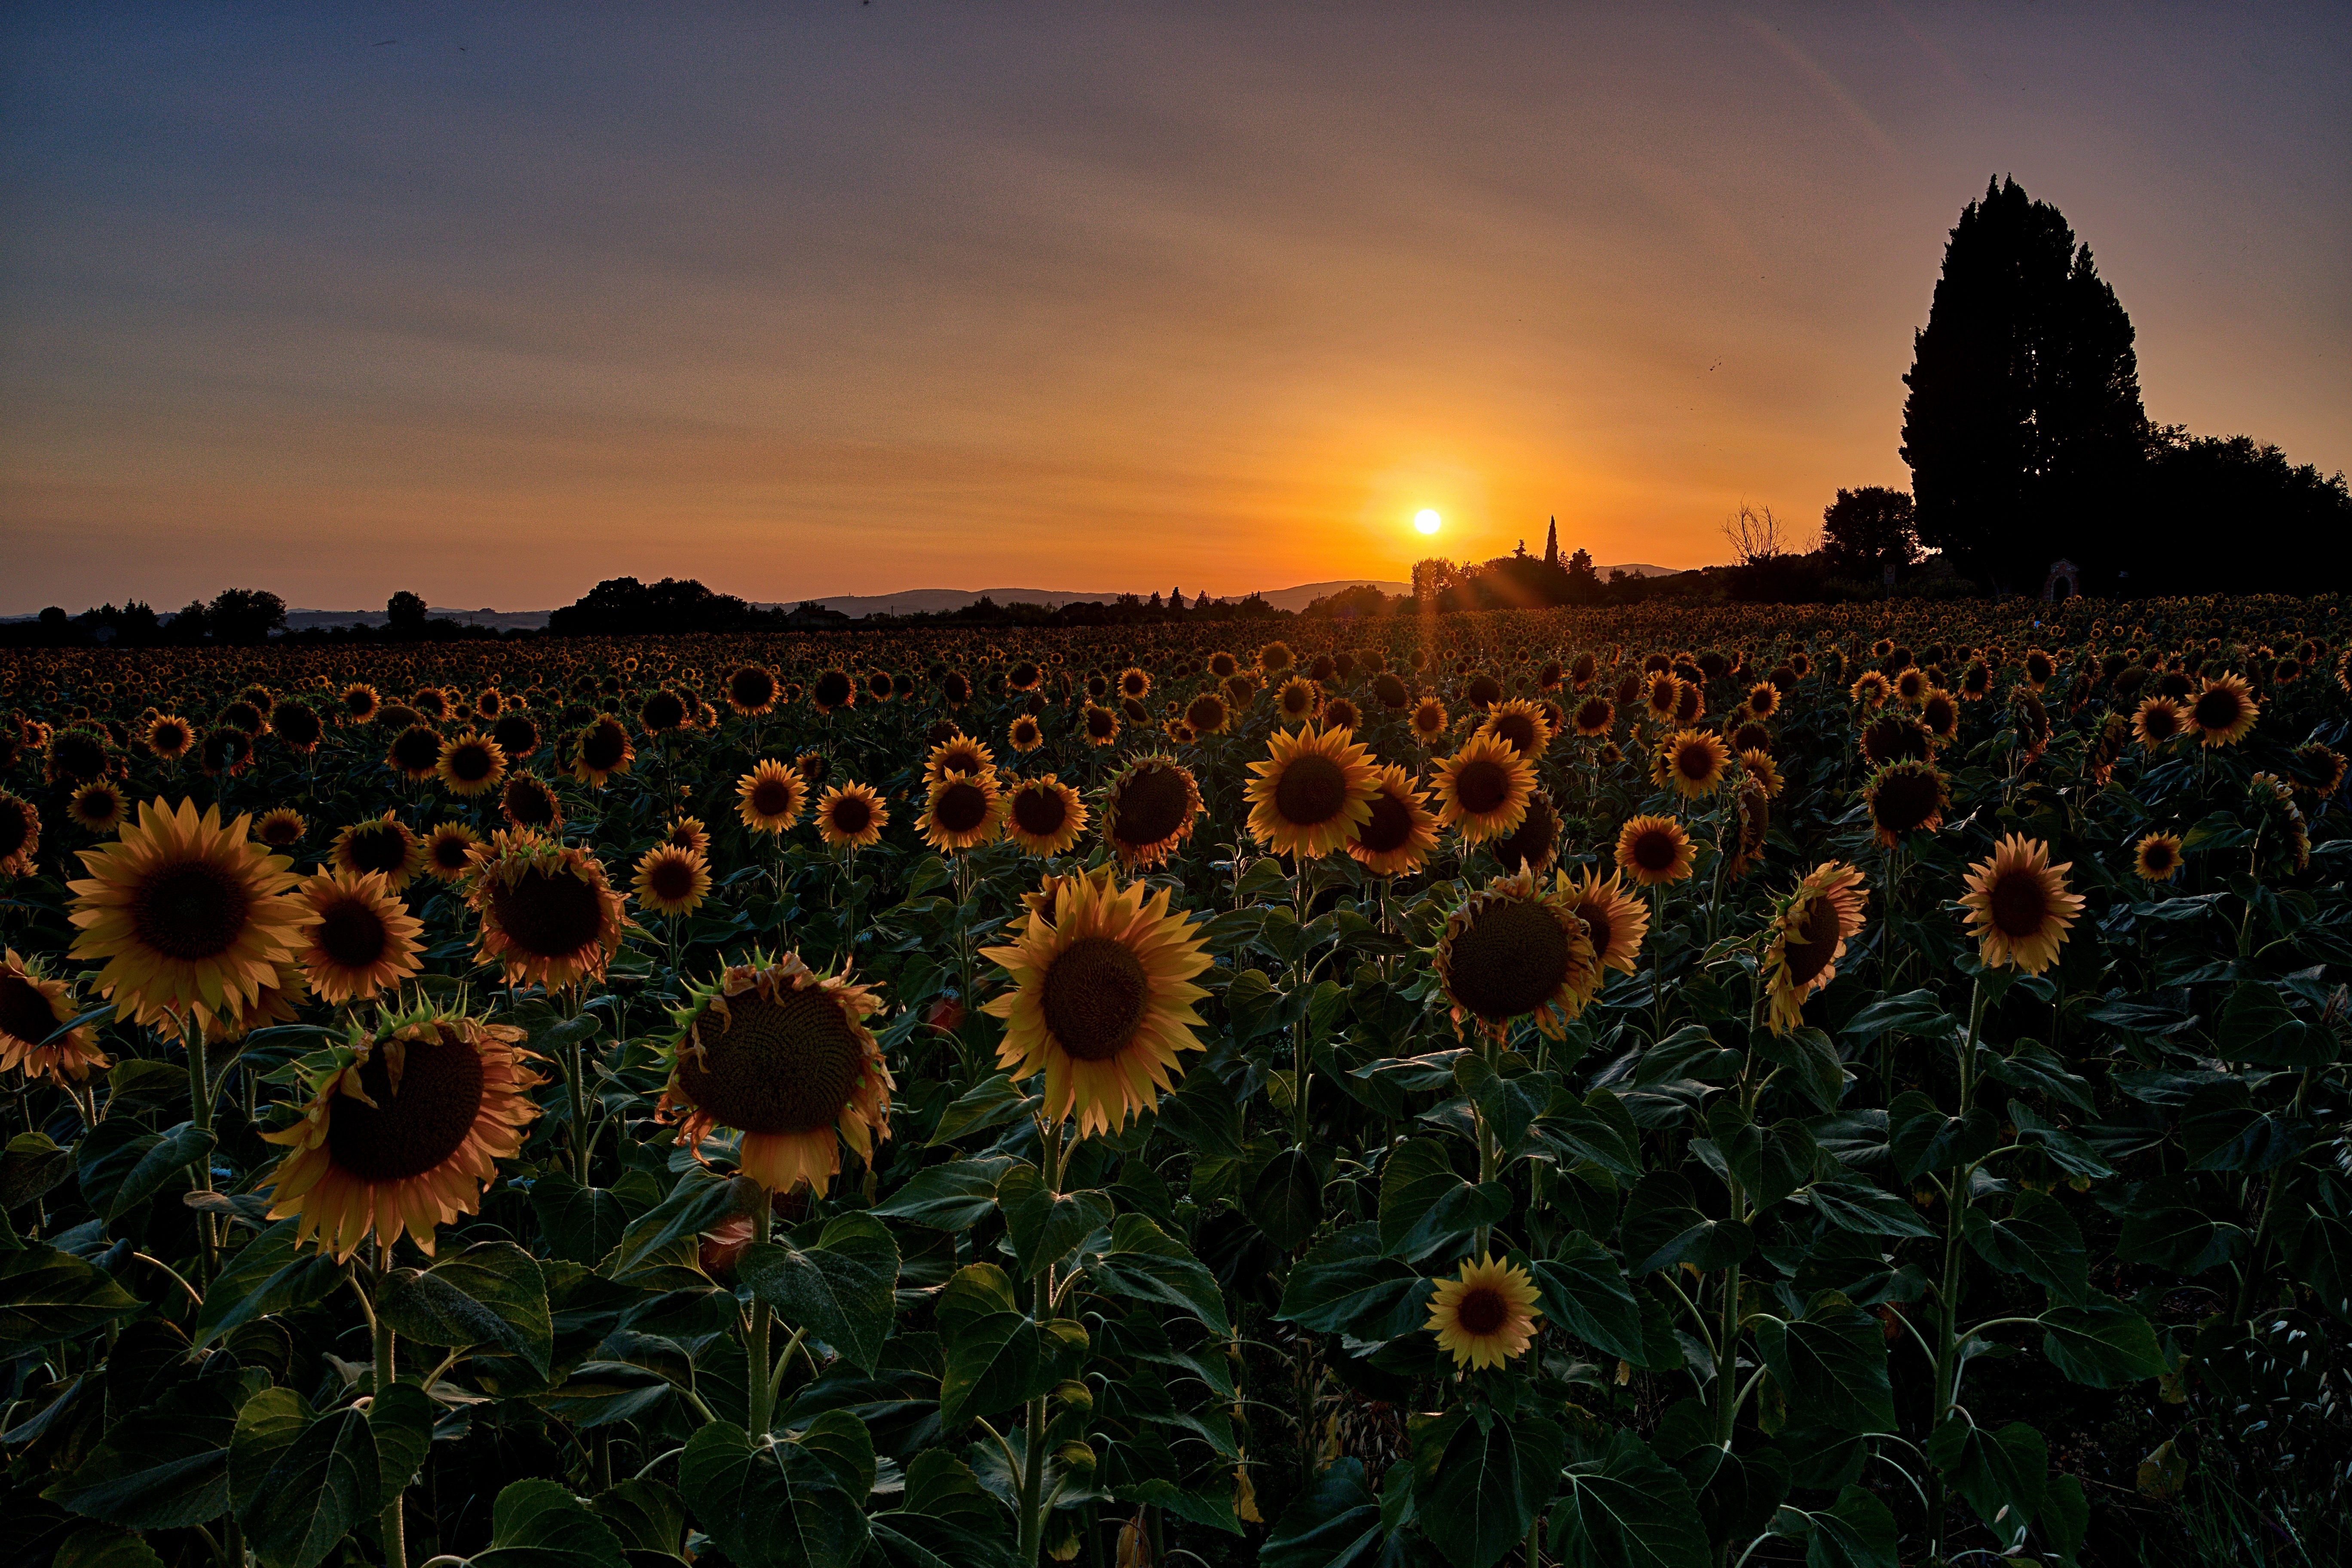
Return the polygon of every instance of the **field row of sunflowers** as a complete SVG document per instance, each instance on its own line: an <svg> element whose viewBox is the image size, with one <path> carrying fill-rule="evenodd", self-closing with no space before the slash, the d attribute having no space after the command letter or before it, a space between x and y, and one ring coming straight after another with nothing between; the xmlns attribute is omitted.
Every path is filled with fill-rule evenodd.
<svg viewBox="0 0 2352 1568"><path fill-rule="evenodd" d="M0 1060L11 1127L0 1170L0 1348L9 1563L808 1568L1265 1563L1270 1568L2172 1560L2223 1550L2313 1563L2347 1549L2352 1311L2352 834L2346 833L2352 617L2329 599L1496 613L1280 626L1284 640L1235 647L1231 626L0 655Z"/></svg>

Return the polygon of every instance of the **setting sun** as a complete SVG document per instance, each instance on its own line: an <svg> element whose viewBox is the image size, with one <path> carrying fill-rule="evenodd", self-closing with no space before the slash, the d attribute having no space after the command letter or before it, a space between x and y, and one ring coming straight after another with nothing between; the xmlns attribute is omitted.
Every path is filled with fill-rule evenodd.
<svg viewBox="0 0 2352 1568"><path fill-rule="evenodd" d="M1414 525L1418 531L1424 535L1434 535L1439 530L1442 521L1439 513L1433 510L1419 510L1414 519Z"/></svg>

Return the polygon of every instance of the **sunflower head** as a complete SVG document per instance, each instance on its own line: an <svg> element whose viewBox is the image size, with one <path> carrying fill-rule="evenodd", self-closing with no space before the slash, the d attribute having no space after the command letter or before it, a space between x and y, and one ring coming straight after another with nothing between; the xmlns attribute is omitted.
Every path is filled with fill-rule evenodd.
<svg viewBox="0 0 2352 1568"><path fill-rule="evenodd" d="M389 809L383 816L348 825L339 832L328 854L335 868L354 874L383 873L394 891L403 890L425 866L425 843Z"/></svg>
<svg viewBox="0 0 2352 1568"><path fill-rule="evenodd" d="M673 819L665 832L661 842L672 847L707 855L710 838L705 825L698 816L683 816Z"/></svg>
<svg viewBox="0 0 2352 1568"><path fill-rule="evenodd" d="M324 1251L347 1259L371 1234L387 1247L406 1232L430 1256L437 1226L478 1208L481 1191L498 1176L497 1160L520 1154L524 1127L540 1113L529 1092L544 1081L526 1065L535 1058L520 1047L524 1030L425 1009L380 1016L373 1028L354 1027L346 1042L306 1062L311 1094L296 1121L261 1136L288 1149L268 1184L272 1220L299 1215L298 1246L316 1234Z"/></svg>
<svg viewBox="0 0 2352 1568"><path fill-rule="evenodd" d="M1044 858L1066 852L1072 847L1088 821L1088 813L1076 790L1049 773L1020 781L1008 795L1005 816L1005 832L1028 853Z"/></svg>
<svg viewBox="0 0 2352 1568"><path fill-rule="evenodd" d="M301 839L307 829L307 824L299 813L287 807L278 807L267 812L255 822L252 832L256 839L276 852L289 851Z"/></svg>
<svg viewBox="0 0 2352 1568"><path fill-rule="evenodd" d="M580 847L562 845L528 830L499 830L476 855L463 886L467 900L479 919L478 949L483 961L499 963L509 984L540 984L551 990L601 977L631 926L624 915L621 895L608 884L602 864Z"/></svg>
<svg viewBox="0 0 2352 1568"><path fill-rule="evenodd" d="M1454 1279L1437 1280L1430 1301L1431 1314L1423 1328L1436 1335L1440 1347L1451 1355L1456 1366L1475 1371L1499 1367L1527 1351L1532 1342L1536 1319L1541 1316L1540 1294L1527 1269L1483 1256L1475 1261L1465 1258Z"/></svg>
<svg viewBox="0 0 2352 1568"><path fill-rule="evenodd" d="M1507 872L1530 868L1538 875L1551 868L1559 856L1562 833L1562 821L1548 793L1538 788L1531 793L1527 812L1518 826L1508 834L1488 840L1488 847Z"/></svg>
<svg viewBox="0 0 2352 1568"><path fill-rule="evenodd" d="M1653 888L1685 879L1693 874L1696 856L1689 837L1680 824L1672 817L1643 815L1629 819L1621 829L1614 858L1620 870L1641 887Z"/></svg>
<svg viewBox="0 0 2352 1568"><path fill-rule="evenodd" d="M1835 978L1835 963L1843 956L1848 940L1862 931L1864 891L1863 873L1850 865L1828 861L1817 867L1776 910L1763 959L1763 976L1769 1001L1769 1026L1777 1034L1801 1026L1803 1002Z"/></svg>
<svg viewBox="0 0 2352 1568"><path fill-rule="evenodd" d="M602 789L611 775L630 772L635 753L634 744L625 727L609 714L589 723L580 730L573 740L572 772L576 781L594 788Z"/></svg>
<svg viewBox="0 0 2352 1568"><path fill-rule="evenodd" d="M128 807L121 788L110 779L100 778L76 785L68 796L68 816L79 826L93 833L102 834L116 831L124 819Z"/></svg>
<svg viewBox="0 0 2352 1568"><path fill-rule="evenodd" d="M425 837L424 850L425 870L437 880L453 883L462 879L469 869L474 853L481 842L479 836L470 827L461 822L446 821L436 825Z"/></svg>
<svg viewBox="0 0 2352 1568"><path fill-rule="evenodd" d="M559 835L565 822L562 803L551 786L544 780L530 773L510 773L500 790L500 814L509 826Z"/></svg>
<svg viewBox="0 0 2352 1568"><path fill-rule="evenodd" d="M1204 1048L1195 1031L1203 1026L1195 1005L1208 994L1192 981L1213 963L1184 913L1170 910L1168 889L1150 890L1140 880L1122 886L1111 867L1091 871L1053 879L1030 900L1012 945L984 950L983 955L1001 967L1012 988L987 1004L985 1010L1006 1022L997 1063L1018 1081L1043 1071L1047 1116L1077 1121L1081 1134L1117 1131L1135 1113L1151 1110L1180 1072L1179 1052Z"/></svg>
<svg viewBox="0 0 2352 1568"><path fill-rule="evenodd" d="M2183 862L2183 841L2177 835L2157 832L2143 837L2135 847L2134 869L2140 878L2152 882L2169 881L2177 876Z"/></svg>
<svg viewBox="0 0 2352 1568"><path fill-rule="evenodd" d="M77 1080L110 1065L89 1026L79 1026L55 1039L77 1016L73 988L68 981L51 976L38 959L26 960L12 949L0 955L0 1071L15 1071L60 1083L68 1076Z"/></svg>
<svg viewBox="0 0 2352 1568"><path fill-rule="evenodd" d="M443 742L434 772L445 789L460 798L470 798L497 788L505 776L507 763L504 752L496 742L470 730Z"/></svg>
<svg viewBox="0 0 2352 1568"><path fill-rule="evenodd" d="M738 816L744 826L757 834L779 835L790 829L799 818L806 800L808 786L798 772L773 759L762 759L751 771L742 775L737 783Z"/></svg>
<svg viewBox="0 0 2352 1568"><path fill-rule="evenodd" d="M1088 702L1081 713L1080 731L1088 744L1098 747L1108 747L1115 742L1121 729L1121 721L1116 710Z"/></svg>
<svg viewBox="0 0 2352 1568"><path fill-rule="evenodd" d="M1648 911L1640 898L1623 886L1623 872L1612 870L1604 880L1597 868L1589 868L1572 879L1564 872L1555 873L1556 890L1583 924L1598 962L1604 970L1612 968L1633 975L1649 920Z"/></svg>
<svg viewBox="0 0 2352 1568"><path fill-rule="evenodd" d="M1940 826L1951 803L1947 776L1930 762L1908 759L1890 762L1874 771L1864 785L1864 795L1878 844L1892 847L1911 833L1933 832Z"/></svg>
<svg viewBox="0 0 2352 1568"><path fill-rule="evenodd" d="M869 785L855 782L828 787L817 802L815 814L821 837L827 845L838 848L863 848L877 842L890 817L882 796Z"/></svg>
<svg viewBox="0 0 2352 1568"><path fill-rule="evenodd" d="M1513 832L1524 818L1534 789L1534 765L1504 740L1491 735L1475 735L1460 751L1442 763L1433 784L1441 821L1455 829L1466 843L1478 843Z"/></svg>
<svg viewBox="0 0 2352 1568"><path fill-rule="evenodd" d="M993 767L977 773L950 772L930 781L919 830L927 842L944 854L966 851L994 842L1002 832L1005 801Z"/></svg>
<svg viewBox="0 0 2352 1568"><path fill-rule="evenodd" d="M1969 934L1979 939L1980 960L1989 967L2003 967L2012 963L2029 973L2040 973L2053 964L2086 900L2068 889L2063 874L2072 863L2050 864L2047 844L2015 834L1998 842L1994 856L1971 867L1964 881L1963 905Z"/></svg>
<svg viewBox="0 0 2352 1568"><path fill-rule="evenodd" d="M1491 705L1478 732L1502 738L1524 757L1539 760L1550 745L1556 732L1543 706L1522 699L1514 699Z"/></svg>
<svg viewBox="0 0 2352 1568"><path fill-rule="evenodd" d="M926 761L924 775L927 786L952 773L974 775L994 772L994 758L989 747L964 734L960 729L953 731L946 740L932 747Z"/></svg>
<svg viewBox="0 0 2352 1568"><path fill-rule="evenodd" d="M637 862L633 887L639 906L658 914L675 917L691 913L706 898L713 883L702 852L661 843L645 853Z"/></svg>
<svg viewBox="0 0 2352 1568"><path fill-rule="evenodd" d="M1603 974L1589 931L1559 886L1544 890L1531 868L1494 881L1465 900L1450 918L1435 951L1435 969L1457 1025L1471 1020L1499 1036L1513 1019L1533 1014L1541 1031L1556 1037L1597 993Z"/></svg>
<svg viewBox="0 0 2352 1568"><path fill-rule="evenodd" d="M414 783L436 776L443 749L443 741L438 731L426 723L411 723L396 732L387 749L385 765L402 779Z"/></svg>
<svg viewBox="0 0 2352 1568"><path fill-rule="evenodd" d="M1044 742L1043 731L1036 718L1029 714L1024 713L1015 716L1007 726L1007 743L1015 753L1024 755L1039 749Z"/></svg>
<svg viewBox="0 0 2352 1568"><path fill-rule="evenodd" d="M1268 758L1250 764L1245 797L1251 805L1247 827L1253 837L1274 852L1303 859L1320 858L1345 847L1370 816L1375 767L1365 746L1354 742L1349 730L1305 728L1292 732L1277 729L1268 738Z"/></svg>
<svg viewBox="0 0 2352 1568"><path fill-rule="evenodd" d="M352 874L337 871L320 873L300 885L297 893L307 909L296 954L310 985L321 1001L334 1005L369 1000L418 972L423 924L411 915L381 873Z"/></svg>
<svg viewBox="0 0 2352 1568"><path fill-rule="evenodd" d="M663 1050L670 1070L662 1105L685 1112L677 1142L701 1158L703 1141L716 1129L740 1133L740 1169L772 1192L787 1192L804 1184L821 1193L839 1169L842 1142L870 1162L874 1142L889 1137L888 1111L894 1082L866 1020L881 1005L873 991L841 975L819 975L793 952L770 962L758 954L692 991Z"/></svg>
<svg viewBox="0 0 2352 1568"><path fill-rule="evenodd" d="M1732 754L1723 738L1706 731L1685 730L1667 735L1653 756L1651 779L1660 789L1670 789L1684 799L1695 799L1712 793L1724 783Z"/></svg>
<svg viewBox="0 0 2352 1568"><path fill-rule="evenodd" d="M1124 865L1150 867L1161 863L1190 837L1203 804L1192 772L1164 754L1135 758L1109 784L1104 803L1103 835Z"/></svg>
<svg viewBox="0 0 2352 1568"><path fill-rule="evenodd" d="M2235 744L2252 730L2261 711L2246 681L2235 674L2224 674L2217 678L2208 678L2189 709L2188 719L2207 748Z"/></svg>
<svg viewBox="0 0 2352 1568"><path fill-rule="evenodd" d="M1417 788L1412 773L1398 764L1385 764L1375 773L1368 816L1344 847L1350 857L1372 873L1389 876L1408 875L1420 869L1436 847L1439 821L1426 807L1426 793Z"/></svg>

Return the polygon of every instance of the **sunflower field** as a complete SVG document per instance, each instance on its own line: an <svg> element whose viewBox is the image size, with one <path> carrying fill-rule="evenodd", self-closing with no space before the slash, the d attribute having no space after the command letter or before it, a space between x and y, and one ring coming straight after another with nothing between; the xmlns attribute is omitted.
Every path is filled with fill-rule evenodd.
<svg viewBox="0 0 2352 1568"><path fill-rule="evenodd" d="M6 1567L393 1568L1420 1568L2342 1561L2352 1547L2351 616L2326 598L1479 613L1366 621L1154 626L0 653L0 1430Z"/></svg>

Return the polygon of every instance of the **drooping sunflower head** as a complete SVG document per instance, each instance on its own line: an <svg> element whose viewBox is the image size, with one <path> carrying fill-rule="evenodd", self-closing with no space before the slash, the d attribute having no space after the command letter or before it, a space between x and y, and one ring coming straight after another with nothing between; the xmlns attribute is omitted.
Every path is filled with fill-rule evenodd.
<svg viewBox="0 0 2352 1568"><path fill-rule="evenodd" d="M818 801L815 814L821 838L832 847L863 848L877 842L890 817L882 796L869 785L855 782L828 787Z"/></svg>
<svg viewBox="0 0 2352 1568"><path fill-rule="evenodd" d="M1686 730L1668 734L1654 753L1651 770L1652 782L1660 789L1670 789L1684 799L1696 799L1712 793L1724 783L1731 758L1730 749L1721 737L1706 731Z"/></svg>
<svg viewBox="0 0 2352 1568"><path fill-rule="evenodd" d="M1958 701L1949 691L1938 687L1929 689L1920 703L1920 715L1933 742L1938 745L1948 744L1958 737L1960 711Z"/></svg>
<svg viewBox="0 0 2352 1568"><path fill-rule="evenodd" d="M1006 804L993 767L976 773L950 772L931 780L919 829L925 840L942 854L966 851L994 842L1001 834Z"/></svg>
<svg viewBox="0 0 2352 1568"><path fill-rule="evenodd" d="M1777 909L1763 961L1764 982L1769 999L1769 1026L1778 1034L1801 1026L1804 1000L1830 984L1848 941L1863 929L1864 874L1850 865L1827 861L1817 867Z"/></svg>
<svg viewBox="0 0 2352 1568"><path fill-rule="evenodd" d="M121 788L110 779L100 778L76 785L68 796L68 816L78 825L90 832L101 834L114 832L124 820L128 807Z"/></svg>
<svg viewBox="0 0 2352 1568"><path fill-rule="evenodd" d="M1274 852L1307 859L1319 858L1344 847L1370 815L1375 767L1365 746L1353 742L1351 731L1339 729L1317 730L1311 726L1294 731L1276 729L1268 738L1268 758L1250 764L1244 795L1251 805L1247 827L1253 837Z"/></svg>
<svg viewBox="0 0 2352 1568"><path fill-rule="evenodd" d="M1438 818L1425 807L1426 793L1416 787L1412 773L1398 764L1382 765L1373 777L1374 792L1369 802L1369 815L1345 847L1349 856L1369 870L1381 875L1408 875L1419 870L1437 847Z"/></svg>
<svg viewBox="0 0 2352 1568"><path fill-rule="evenodd" d="M77 1081L110 1065L91 1029L85 1024L56 1038L77 1016L73 988L67 980L52 977L37 958L27 961L11 949L0 956L0 1072L19 1071L28 1078L46 1078L61 1084L68 1075Z"/></svg>
<svg viewBox="0 0 2352 1568"><path fill-rule="evenodd" d="M1629 819L1621 829L1614 858L1620 870L1640 886L1650 889L1685 879L1693 874L1696 858L1689 836L1673 817L1643 815Z"/></svg>
<svg viewBox="0 0 2352 1568"><path fill-rule="evenodd" d="M1649 921L1648 910L1637 895L1623 887L1623 873L1613 869L1604 880L1597 868L1588 868L1571 879L1566 872L1555 873L1556 890L1583 924L1598 962L1603 970L1613 968L1633 975Z"/></svg>
<svg viewBox="0 0 2352 1568"><path fill-rule="evenodd" d="M497 1160L520 1154L524 1127L540 1113L529 1092L544 1081L526 1065L532 1058L520 1047L523 1029L426 1011L384 1016L323 1057L310 1074L311 1095L298 1121L261 1136L288 1149L269 1181L270 1219L298 1216L297 1246L317 1234L323 1251L347 1259L371 1234L387 1247L406 1233L430 1256L437 1226L478 1209L483 1187L498 1178Z"/></svg>
<svg viewBox="0 0 2352 1568"><path fill-rule="evenodd" d="M1431 1314L1423 1328L1436 1335L1440 1348L1450 1354L1456 1367L1475 1371L1499 1367L1527 1351L1532 1343L1536 1319L1541 1316L1540 1292L1525 1268L1483 1256L1475 1260L1464 1258L1455 1279L1437 1280L1431 1300Z"/></svg>
<svg viewBox="0 0 2352 1568"><path fill-rule="evenodd" d="M694 912L710 890L712 880L702 853L661 843L645 853L637 862L632 889L641 908L672 918Z"/></svg>
<svg viewBox="0 0 2352 1568"><path fill-rule="evenodd" d="M437 880L453 883L463 878L469 869L474 852L482 840L469 826L457 821L445 821L435 826L425 837L424 847L424 866L426 872Z"/></svg>
<svg viewBox="0 0 2352 1568"><path fill-rule="evenodd" d="M1103 831L1106 839L1123 864L1131 867L1159 865L1190 838L1203 805L1195 779L1189 770L1164 754L1135 758L1108 785L1103 807Z"/></svg>
<svg viewBox="0 0 2352 1568"><path fill-rule="evenodd" d="M421 839L389 809L381 816L351 824L340 830L329 851L330 862L338 869L355 875L382 872L394 891L404 890L425 866L425 847Z"/></svg>
<svg viewBox="0 0 2352 1568"><path fill-rule="evenodd" d="M1747 774L1748 782L1762 791L1768 800L1778 799L1785 788L1785 783L1775 761L1769 751L1759 748L1743 749L1739 754L1739 761Z"/></svg>
<svg viewBox="0 0 2352 1568"><path fill-rule="evenodd" d="M1466 899L1451 915L1436 949L1434 966L1456 1024L1470 1020L1499 1035L1513 1019L1532 1014L1540 1031L1556 1037L1598 992L1603 973L1588 931L1561 888L1542 889L1532 868L1496 880Z"/></svg>
<svg viewBox="0 0 2352 1568"><path fill-rule="evenodd" d="M2040 973L2053 963L2074 920L2085 906L2084 898L2068 890L2063 874L2072 863L2050 864L2047 844L2014 834L1998 842L1994 856L1971 867L1964 881L1965 892L1959 901L1966 910L1969 932L1979 940L1980 960L1989 967L2002 967L2013 963L2028 973Z"/></svg>
<svg viewBox="0 0 2352 1568"><path fill-rule="evenodd" d="M1465 842L1475 844L1510 833L1523 821L1536 783L1533 764L1507 742L1490 735L1475 735L1441 765L1433 784L1441 821L1454 829Z"/></svg>
<svg viewBox="0 0 2352 1568"><path fill-rule="evenodd" d="M870 1163L874 1143L890 1137L888 1115L893 1079L866 1020L881 1005L874 991L842 975L818 975L793 952L771 962L756 955L695 990L674 1016L675 1031L664 1048L671 1070L661 1104L686 1111L677 1142L701 1158L703 1140L720 1128L740 1135L736 1158L740 1170L773 1193L806 1185L821 1194L839 1170L842 1143Z"/></svg>
<svg viewBox="0 0 2352 1568"><path fill-rule="evenodd" d="M443 742L434 772L446 790L461 798L470 798L496 788L506 774L506 756L495 742L469 730Z"/></svg>
<svg viewBox="0 0 2352 1568"><path fill-rule="evenodd" d="M582 847L559 844L527 829L499 830L477 854L462 888L479 921L478 951L483 960L499 963L509 984L541 984L551 992L583 981L601 978L630 925L624 913L621 895L608 884L602 864Z"/></svg>
<svg viewBox="0 0 2352 1568"><path fill-rule="evenodd" d="M984 950L983 955L1001 967L1012 988L988 1003L984 1010L1006 1022L997 1064L1018 1080L1044 1072L1045 1113L1055 1120L1076 1119L1081 1134L1118 1130L1135 1114L1151 1110L1181 1073L1179 1052L1205 1048L1195 1032L1203 1025L1195 1005L1208 994L1192 981L1213 963L1185 913L1170 910L1168 889L1150 890L1140 880L1122 886L1111 868L1055 879L1048 898L1031 899L1012 945Z"/></svg>
<svg viewBox="0 0 2352 1568"><path fill-rule="evenodd" d="M1874 768L1899 760L1925 761L1933 754L1932 738L1927 726L1916 717L1904 710L1884 711L1863 727L1859 738L1859 752Z"/></svg>
<svg viewBox="0 0 2352 1568"><path fill-rule="evenodd" d="M106 961L97 988L116 1002L117 1015L152 1026L185 1016L205 1016L233 1010L275 980L278 962L289 960L302 910L287 890L295 879L286 860L250 840L246 816L223 825L216 805L199 816L187 799L174 810L159 798L144 805L117 840L79 853L90 877L71 882L74 957Z"/></svg>
<svg viewBox="0 0 2352 1568"><path fill-rule="evenodd" d="M763 759L737 781L739 821L757 834L782 835L798 821L806 800L808 785L799 773L775 759Z"/></svg>
<svg viewBox="0 0 2352 1568"><path fill-rule="evenodd" d="M1932 833L1940 826L1951 803L1947 776L1930 762L1909 759L1890 762L1875 770L1865 782L1863 792L1878 844L1892 847L1911 833Z"/></svg>
<svg viewBox="0 0 2352 1568"><path fill-rule="evenodd" d="M960 729L952 731L947 739L930 749L925 765L924 777L927 786L953 773L975 775L994 771L994 758L989 747L964 734Z"/></svg>
<svg viewBox="0 0 2352 1568"><path fill-rule="evenodd" d="M2252 730L2261 711L2245 679L2234 674L2224 674L2216 678L2207 678L2189 710L2189 719L2207 748L2235 744Z"/></svg>
<svg viewBox="0 0 2352 1568"><path fill-rule="evenodd" d="M2143 837L2135 847L2134 869L2140 878L2152 882L2169 881L2176 877L2183 862L2183 840L2176 835L2156 832Z"/></svg>
<svg viewBox="0 0 2352 1568"><path fill-rule="evenodd" d="M1088 813L1076 790L1050 773L1020 781L1009 794L1005 817L1006 833L1029 854L1043 858L1068 852L1088 821Z"/></svg>
<svg viewBox="0 0 2352 1568"><path fill-rule="evenodd" d="M296 892L307 909L296 954L310 986L321 1001L333 1005L369 1000L418 972L423 924L410 914L381 873L353 874L339 871L320 873L302 883Z"/></svg>

